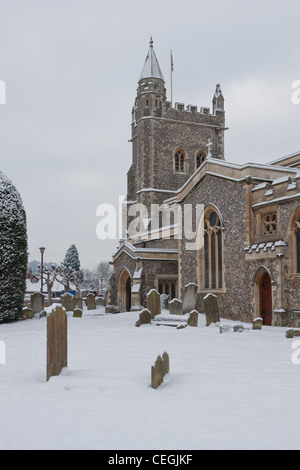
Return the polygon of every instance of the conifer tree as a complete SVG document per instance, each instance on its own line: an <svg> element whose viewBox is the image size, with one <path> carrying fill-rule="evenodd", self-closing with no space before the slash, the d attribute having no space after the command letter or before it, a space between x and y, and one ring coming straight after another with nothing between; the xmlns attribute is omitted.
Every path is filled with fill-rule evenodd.
<svg viewBox="0 0 300 470"><path fill-rule="evenodd" d="M22 318L23 303L26 287L26 274L28 257L27 248L27 238L26 215L20 195L13 184L4 174L0 172L0 322L7 321L17 320Z"/></svg>
<svg viewBox="0 0 300 470"><path fill-rule="evenodd" d="M67 267L71 267L74 270L79 272L80 270L80 264L78 251L75 245L74 244L70 246L66 253L63 263L63 265Z"/></svg>

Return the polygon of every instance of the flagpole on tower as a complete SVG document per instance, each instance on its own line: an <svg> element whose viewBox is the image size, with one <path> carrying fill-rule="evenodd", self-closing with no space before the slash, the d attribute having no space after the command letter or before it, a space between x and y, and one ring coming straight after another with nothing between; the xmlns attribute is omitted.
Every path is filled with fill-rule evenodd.
<svg viewBox="0 0 300 470"><path fill-rule="evenodd" d="M170 50L170 54L171 68L171 108L173 105L173 82L172 78L173 72L173 61L172 50Z"/></svg>

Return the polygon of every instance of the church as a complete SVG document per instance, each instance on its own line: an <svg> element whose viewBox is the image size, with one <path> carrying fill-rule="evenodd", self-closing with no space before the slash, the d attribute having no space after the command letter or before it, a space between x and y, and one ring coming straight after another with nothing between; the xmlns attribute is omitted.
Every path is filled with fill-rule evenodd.
<svg viewBox="0 0 300 470"><path fill-rule="evenodd" d="M112 260L113 269L107 301L118 312L140 310L146 303L147 292L152 289L169 296L169 300L176 298L181 299L184 286L193 283L197 285L197 312L203 312L203 298L210 292L217 296L221 317L251 323L255 318L262 317L264 325L300 327L300 151L267 164L249 163L240 165L226 161L224 153L225 118L224 99L220 85L215 86L211 108L167 101L165 82L151 39L147 56L138 83L137 93L132 110L131 138L132 148L132 162L127 175L127 197L123 204L124 233Z"/></svg>

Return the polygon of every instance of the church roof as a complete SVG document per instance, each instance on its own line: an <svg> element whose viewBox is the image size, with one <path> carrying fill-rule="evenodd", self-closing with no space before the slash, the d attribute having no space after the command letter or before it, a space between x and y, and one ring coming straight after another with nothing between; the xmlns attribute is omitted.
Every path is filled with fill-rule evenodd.
<svg viewBox="0 0 300 470"><path fill-rule="evenodd" d="M152 36L150 39L150 45L149 49L139 80L146 78L158 78L164 81L164 78L158 62L158 60L154 51Z"/></svg>

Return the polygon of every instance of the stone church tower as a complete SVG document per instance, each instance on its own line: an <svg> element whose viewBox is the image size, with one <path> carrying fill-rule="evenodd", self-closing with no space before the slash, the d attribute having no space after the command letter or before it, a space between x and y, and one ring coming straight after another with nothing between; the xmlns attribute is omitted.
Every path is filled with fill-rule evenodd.
<svg viewBox="0 0 300 470"><path fill-rule="evenodd" d="M212 104L212 113L209 108L203 107L198 110L196 106L190 104L186 106L182 103L175 103L175 108L167 98L164 78L153 47L153 42L151 38L148 53L139 79L136 98L132 111L132 164L128 174L128 188L127 201L139 201L148 207L152 204L161 204L168 196L172 196L176 190L182 186L208 156L224 160L224 137L225 123L224 100L219 83L217 85Z"/></svg>
<svg viewBox="0 0 300 470"><path fill-rule="evenodd" d="M296 153L266 164L258 163L238 164L224 160L224 138L225 124L224 101L220 86L216 86L211 109L171 102L167 100L165 82L151 40L146 60L139 79L137 93L132 113L132 164L128 173L128 194L125 202L127 230L113 258L114 271L110 283L107 311L138 311L147 304L147 295L152 288L172 299L183 300L185 286L197 284L196 310L203 314L203 302L208 293L213 293L217 298L222 317L248 322L262 317L264 325L300 327L300 152ZM138 219L141 230L131 231L131 227L137 218L133 213L136 205L147 211ZM184 229L190 224L194 234L202 236L202 244L190 244L190 233ZM197 219L197 205L203 206L202 217ZM188 206L194 211L186 218L182 216ZM158 208L159 224L153 208Z"/></svg>

